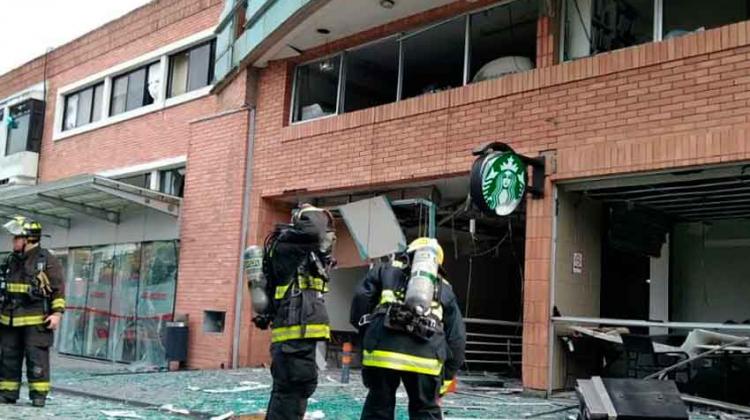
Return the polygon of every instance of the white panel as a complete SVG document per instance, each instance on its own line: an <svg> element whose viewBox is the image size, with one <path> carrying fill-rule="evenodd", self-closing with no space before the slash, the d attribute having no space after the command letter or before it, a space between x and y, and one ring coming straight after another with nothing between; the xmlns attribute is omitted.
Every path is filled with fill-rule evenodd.
<svg viewBox="0 0 750 420"><path fill-rule="evenodd" d="M357 331L349 322L350 308L355 289L358 284L365 276L368 270L368 266L352 268L336 269L331 274L331 292L325 295L326 306L330 320L331 328L337 331Z"/></svg>
<svg viewBox="0 0 750 420"><path fill-rule="evenodd" d="M100 220L84 217L75 217L71 219L71 226L70 230L49 225L45 225L45 233L52 237L43 239L44 246L50 248L63 248L133 242L140 242L179 239L179 224L177 218L149 209L140 209L121 214L121 223L117 225Z"/></svg>
<svg viewBox="0 0 750 420"><path fill-rule="evenodd" d="M666 242L662 247L660 258L650 258L650 298L649 303L650 307L649 316L650 320L669 321L669 236ZM650 334L655 335L668 334L668 329L651 327Z"/></svg>

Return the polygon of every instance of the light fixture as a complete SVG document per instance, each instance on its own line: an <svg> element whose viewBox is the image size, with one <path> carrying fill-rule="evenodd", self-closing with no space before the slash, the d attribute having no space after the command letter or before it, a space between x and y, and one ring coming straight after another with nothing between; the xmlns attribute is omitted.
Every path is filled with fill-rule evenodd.
<svg viewBox="0 0 750 420"><path fill-rule="evenodd" d="M380 6L386 9L392 9L395 5L395 1L393 0L380 0Z"/></svg>
<svg viewBox="0 0 750 420"><path fill-rule="evenodd" d="M332 71L334 68L334 64L329 60L325 60L320 62L318 66L320 71L323 72L327 72L325 73Z"/></svg>

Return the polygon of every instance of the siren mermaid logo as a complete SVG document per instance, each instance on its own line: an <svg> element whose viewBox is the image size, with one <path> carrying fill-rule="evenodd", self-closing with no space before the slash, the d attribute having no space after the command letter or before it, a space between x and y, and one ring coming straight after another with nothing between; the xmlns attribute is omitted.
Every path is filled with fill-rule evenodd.
<svg viewBox="0 0 750 420"><path fill-rule="evenodd" d="M486 159L482 173L482 195L488 207L500 216L506 216L513 212L520 203L524 195L526 184L526 166L517 155L510 153L501 153Z"/></svg>

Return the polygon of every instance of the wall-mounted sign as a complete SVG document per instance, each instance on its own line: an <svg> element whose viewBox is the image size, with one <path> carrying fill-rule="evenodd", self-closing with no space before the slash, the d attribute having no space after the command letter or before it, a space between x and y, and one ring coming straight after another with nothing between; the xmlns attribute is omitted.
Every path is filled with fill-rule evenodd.
<svg viewBox="0 0 750 420"><path fill-rule="evenodd" d="M579 252L575 252L574 254L573 252L573 273L576 274L582 274L583 270L583 254Z"/></svg>
<svg viewBox="0 0 750 420"><path fill-rule="evenodd" d="M484 155L475 162L470 179L472 200L480 209L488 213L500 216L506 216L512 213L524 199L527 182L526 170L527 166L517 154L509 151L505 152L495 152Z"/></svg>
<svg viewBox="0 0 750 420"><path fill-rule="evenodd" d="M518 154L507 144L500 142L490 142L481 145L472 151L473 155L478 156L473 165L470 177L470 197L475 206L485 213L498 216L508 216L520 205L527 191L535 198L542 198L544 194L545 172L545 158L541 156L534 158ZM532 185L527 185L527 165L532 167Z"/></svg>

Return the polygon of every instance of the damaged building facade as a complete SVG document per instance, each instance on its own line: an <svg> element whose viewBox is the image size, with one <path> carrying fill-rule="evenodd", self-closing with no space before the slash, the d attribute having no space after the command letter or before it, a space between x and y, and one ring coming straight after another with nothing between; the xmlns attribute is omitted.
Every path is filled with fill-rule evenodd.
<svg viewBox="0 0 750 420"><path fill-rule="evenodd" d="M189 314L189 365L202 368L267 363L270 334L252 328L248 294L241 274L240 255L245 245L260 244L276 223L285 222L295 204L305 201L334 210L339 228L338 264L328 301L335 343L356 338L347 316L352 289L376 254L367 231L394 225L405 243L419 235L435 235L446 248L446 268L463 310L470 335L467 368L520 374L527 389L547 391L569 387L575 378L605 371L613 366L596 346L601 326L619 327L674 349L695 329L747 335L747 247L750 209L747 164L750 154L747 107L750 96L750 11L745 1L625 0L398 0L156 1L55 51L44 57L0 78L0 109L22 121L17 106L24 100L31 116L43 101L44 129L16 154L16 131L3 130L6 154L0 172L36 155L38 166L0 186L0 211L7 215L20 211L52 221L51 246L67 257L70 306L58 344L59 351L93 357L143 360L141 340L156 339L148 323L162 315ZM509 217L481 214L468 200L473 150L489 142L503 142L519 154L545 161L543 194L527 197ZM155 313L139 311L148 297L165 295L171 303ZM622 376L640 367L620 358ZM623 329L613 340L631 341ZM153 276L170 286L150 286Z"/></svg>

